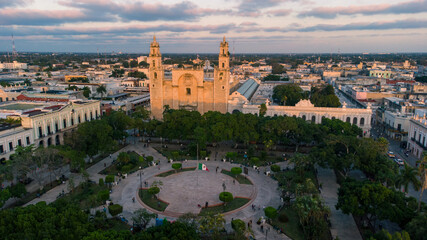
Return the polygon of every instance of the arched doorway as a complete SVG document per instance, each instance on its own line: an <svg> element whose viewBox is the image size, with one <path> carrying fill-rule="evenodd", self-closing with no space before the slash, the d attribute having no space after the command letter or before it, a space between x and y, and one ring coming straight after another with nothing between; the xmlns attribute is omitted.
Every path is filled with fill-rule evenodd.
<svg viewBox="0 0 427 240"><path fill-rule="evenodd" d="M50 146L52 145L52 139L50 136L47 141L47 145Z"/></svg>
<svg viewBox="0 0 427 240"><path fill-rule="evenodd" d="M60 136L58 135L56 135L55 140L55 145L60 145Z"/></svg>
<svg viewBox="0 0 427 240"><path fill-rule="evenodd" d="M232 114L237 114L241 112L237 109L236 109L232 111Z"/></svg>
<svg viewBox="0 0 427 240"><path fill-rule="evenodd" d="M353 124L356 125L357 125L357 118L355 116L353 119Z"/></svg>
<svg viewBox="0 0 427 240"><path fill-rule="evenodd" d="M40 147L44 147L44 141L42 140L40 141L38 146Z"/></svg>

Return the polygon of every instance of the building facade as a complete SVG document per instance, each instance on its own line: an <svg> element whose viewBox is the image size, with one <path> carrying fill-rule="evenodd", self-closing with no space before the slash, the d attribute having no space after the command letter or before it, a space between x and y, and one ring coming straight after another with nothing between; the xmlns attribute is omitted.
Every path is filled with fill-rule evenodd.
<svg viewBox="0 0 427 240"><path fill-rule="evenodd" d="M419 117L418 115L414 115L416 116L410 120L409 131L409 137L407 146L407 150L409 150L413 155L419 159L423 158L423 152L427 150L427 144L426 140L427 134L427 119L423 117Z"/></svg>
<svg viewBox="0 0 427 240"><path fill-rule="evenodd" d="M152 116L157 119L161 119L164 111L164 107L167 106L172 109L179 109L194 110L198 111L202 114L209 111L218 111L226 114L228 101L230 75L228 43L225 39L220 43L219 64L214 69L213 73L200 67L186 68L173 68L171 76L165 76L165 71L162 62L159 44L154 37L150 47L150 52L148 60L150 65L149 71L150 87L150 100Z"/></svg>

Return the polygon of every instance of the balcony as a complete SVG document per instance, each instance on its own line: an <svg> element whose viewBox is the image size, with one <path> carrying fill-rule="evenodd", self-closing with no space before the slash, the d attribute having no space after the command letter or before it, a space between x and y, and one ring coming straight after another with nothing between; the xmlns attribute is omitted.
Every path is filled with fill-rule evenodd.
<svg viewBox="0 0 427 240"><path fill-rule="evenodd" d="M412 138L410 139L414 142L424 150L427 150L427 147L425 146L420 142L415 139L416 138Z"/></svg>

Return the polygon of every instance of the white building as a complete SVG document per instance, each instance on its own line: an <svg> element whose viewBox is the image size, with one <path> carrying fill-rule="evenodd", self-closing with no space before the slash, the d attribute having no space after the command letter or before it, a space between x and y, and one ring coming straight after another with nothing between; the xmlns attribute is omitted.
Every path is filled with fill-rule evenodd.
<svg viewBox="0 0 427 240"><path fill-rule="evenodd" d="M410 120L409 132L409 136L407 148L411 153L419 159L423 158L423 152L427 150L426 138L427 134L427 119L425 118L421 118L416 115L415 117Z"/></svg>

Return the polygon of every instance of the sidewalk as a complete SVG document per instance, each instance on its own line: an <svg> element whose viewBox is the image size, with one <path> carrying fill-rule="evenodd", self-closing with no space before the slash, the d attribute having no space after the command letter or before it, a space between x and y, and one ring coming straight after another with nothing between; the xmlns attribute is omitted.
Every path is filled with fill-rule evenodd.
<svg viewBox="0 0 427 240"><path fill-rule="evenodd" d="M334 238L338 237L339 239L352 240L362 240L362 238L355 222L352 215L348 215L344 214L341 210L337 210L335 207L338 201L338 194L337 196L339 186L336 182L336 178L333 170L317 167L319 184L322 184L321 195L324 200L326 205L330 208L331 214L330 216L332 237Z"/></svg>

